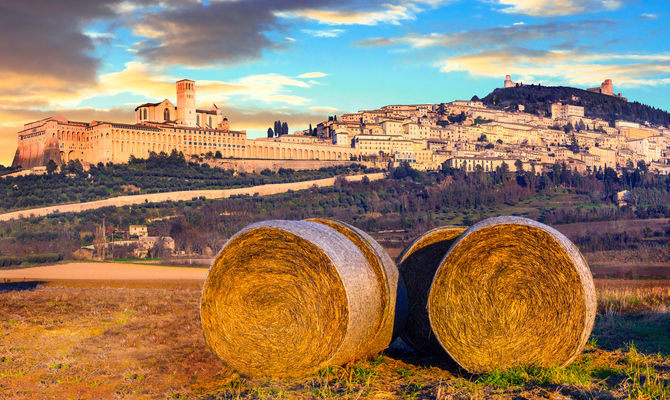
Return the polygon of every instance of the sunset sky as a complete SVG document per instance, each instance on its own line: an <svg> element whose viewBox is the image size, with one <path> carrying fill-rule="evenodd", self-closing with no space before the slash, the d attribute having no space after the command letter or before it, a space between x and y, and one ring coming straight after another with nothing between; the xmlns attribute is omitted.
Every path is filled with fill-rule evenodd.
<svg viewBox="0 0 670 400"><path fill-rule="evenodd" d="M633 100L670 110L670 37L668 0L446 0L365 1L295 0L130 0L4 0L0 4L0 164L9 165L16 149L16 133L24 123L59 113L72 120L134 121L133 109L137 104L167 98L176 103L174 81L185 77L197 81L198 106L207 107L213 102L224 108L233 129L247 129L251 138L262 135L276 118L288 122L291 132L319 122L329 115L379 107L387 104L436 103L485 95L501 85L507 72L517 81L581 87L596 87L606 78L613 78L616 91Z"/></svg>

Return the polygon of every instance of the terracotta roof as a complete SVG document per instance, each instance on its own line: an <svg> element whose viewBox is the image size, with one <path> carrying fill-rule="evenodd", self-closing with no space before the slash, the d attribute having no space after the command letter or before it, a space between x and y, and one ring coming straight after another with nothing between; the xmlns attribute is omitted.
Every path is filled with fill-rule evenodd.
<svg viewBox="0 0 670 400"><path fill-rule="evenodd" d="M216 111L212 110L206 110L196 109L196 113L200 113L207 114L216 115Z"/></svg>
<svg viewBox="0 0 670 400"><path fill-rule="evenodd" d="M142 107L147 107L156 106L163 102L157 102L155 103L145 103L140 105L135 108L135 111Z"/></svg>

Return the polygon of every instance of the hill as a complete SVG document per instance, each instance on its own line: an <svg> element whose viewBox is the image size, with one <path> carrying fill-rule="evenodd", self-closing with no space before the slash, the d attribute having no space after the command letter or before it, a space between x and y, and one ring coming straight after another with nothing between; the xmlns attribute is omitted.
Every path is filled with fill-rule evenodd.
<svg viewBox="0 0 670 400"><path fill-rule="evenodd" d="M612 122L616 120L624 120L642 123L647 122L653 125L659 125L670 126L670 113L663 110L636 102L628 102L619 98L570 87L560 86L556 87L536 85L526 85L510 88L497 88L481 100L488 106L502 109L509 108L516 109L518 104L525 105L525 112L541 115L550 115L551 104L556 102L585 107L585 117L601 119Z"/></svg>

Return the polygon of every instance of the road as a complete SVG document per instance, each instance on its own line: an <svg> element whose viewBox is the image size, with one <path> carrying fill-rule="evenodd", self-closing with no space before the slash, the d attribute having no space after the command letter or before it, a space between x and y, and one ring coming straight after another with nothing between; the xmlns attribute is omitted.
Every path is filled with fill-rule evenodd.
<svg viewBox="0 0 670 400"><path fill-rule="evenodd" d="M288 183L270 184L241 188L213 190L203 190L181 191L121 196L95 201L51 206L17 211L0 214L0 221L6 221L14 219L37 217L60 213L79 212L113 206L117 207L132 205L170 201L186 201L202 197L209 199L220 199L238 195L256 195L263 196L284 193L290 190L304 190L313 187L322 187L333 186L336 177L322 179ZM384 173L365 174L345 176L346 181L359 181L366 176L371 180L384 179Z"/></svg>
<svg viewBox="0 0 670 400"><path fill-rule="evenodd" d="M6 279L13 280L43 280L47 281L54 280L116 280L145 281L158 280L162 281L171 280L206 280L208 268L172 267L124 263L69 262L61 264L4 270L0 269L0 280Z"/></svg>

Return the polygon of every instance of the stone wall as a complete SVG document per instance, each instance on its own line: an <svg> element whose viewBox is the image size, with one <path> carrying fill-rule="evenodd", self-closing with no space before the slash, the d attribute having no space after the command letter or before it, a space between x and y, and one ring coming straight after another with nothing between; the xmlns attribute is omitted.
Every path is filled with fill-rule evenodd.
<svg viewBox="0 0 670 400"><path fill-rule="evenodd" d="M224 159L222 160L205 160L204 163L224 169L231 169L239 172L258 173L266 169L276 172L281 168L297 170L312 170L326 167L343 166L354 164L362 164L369 168L386 168L379 163L356 161L330 161L308 160L260 160L238 159Z"/></svg>

